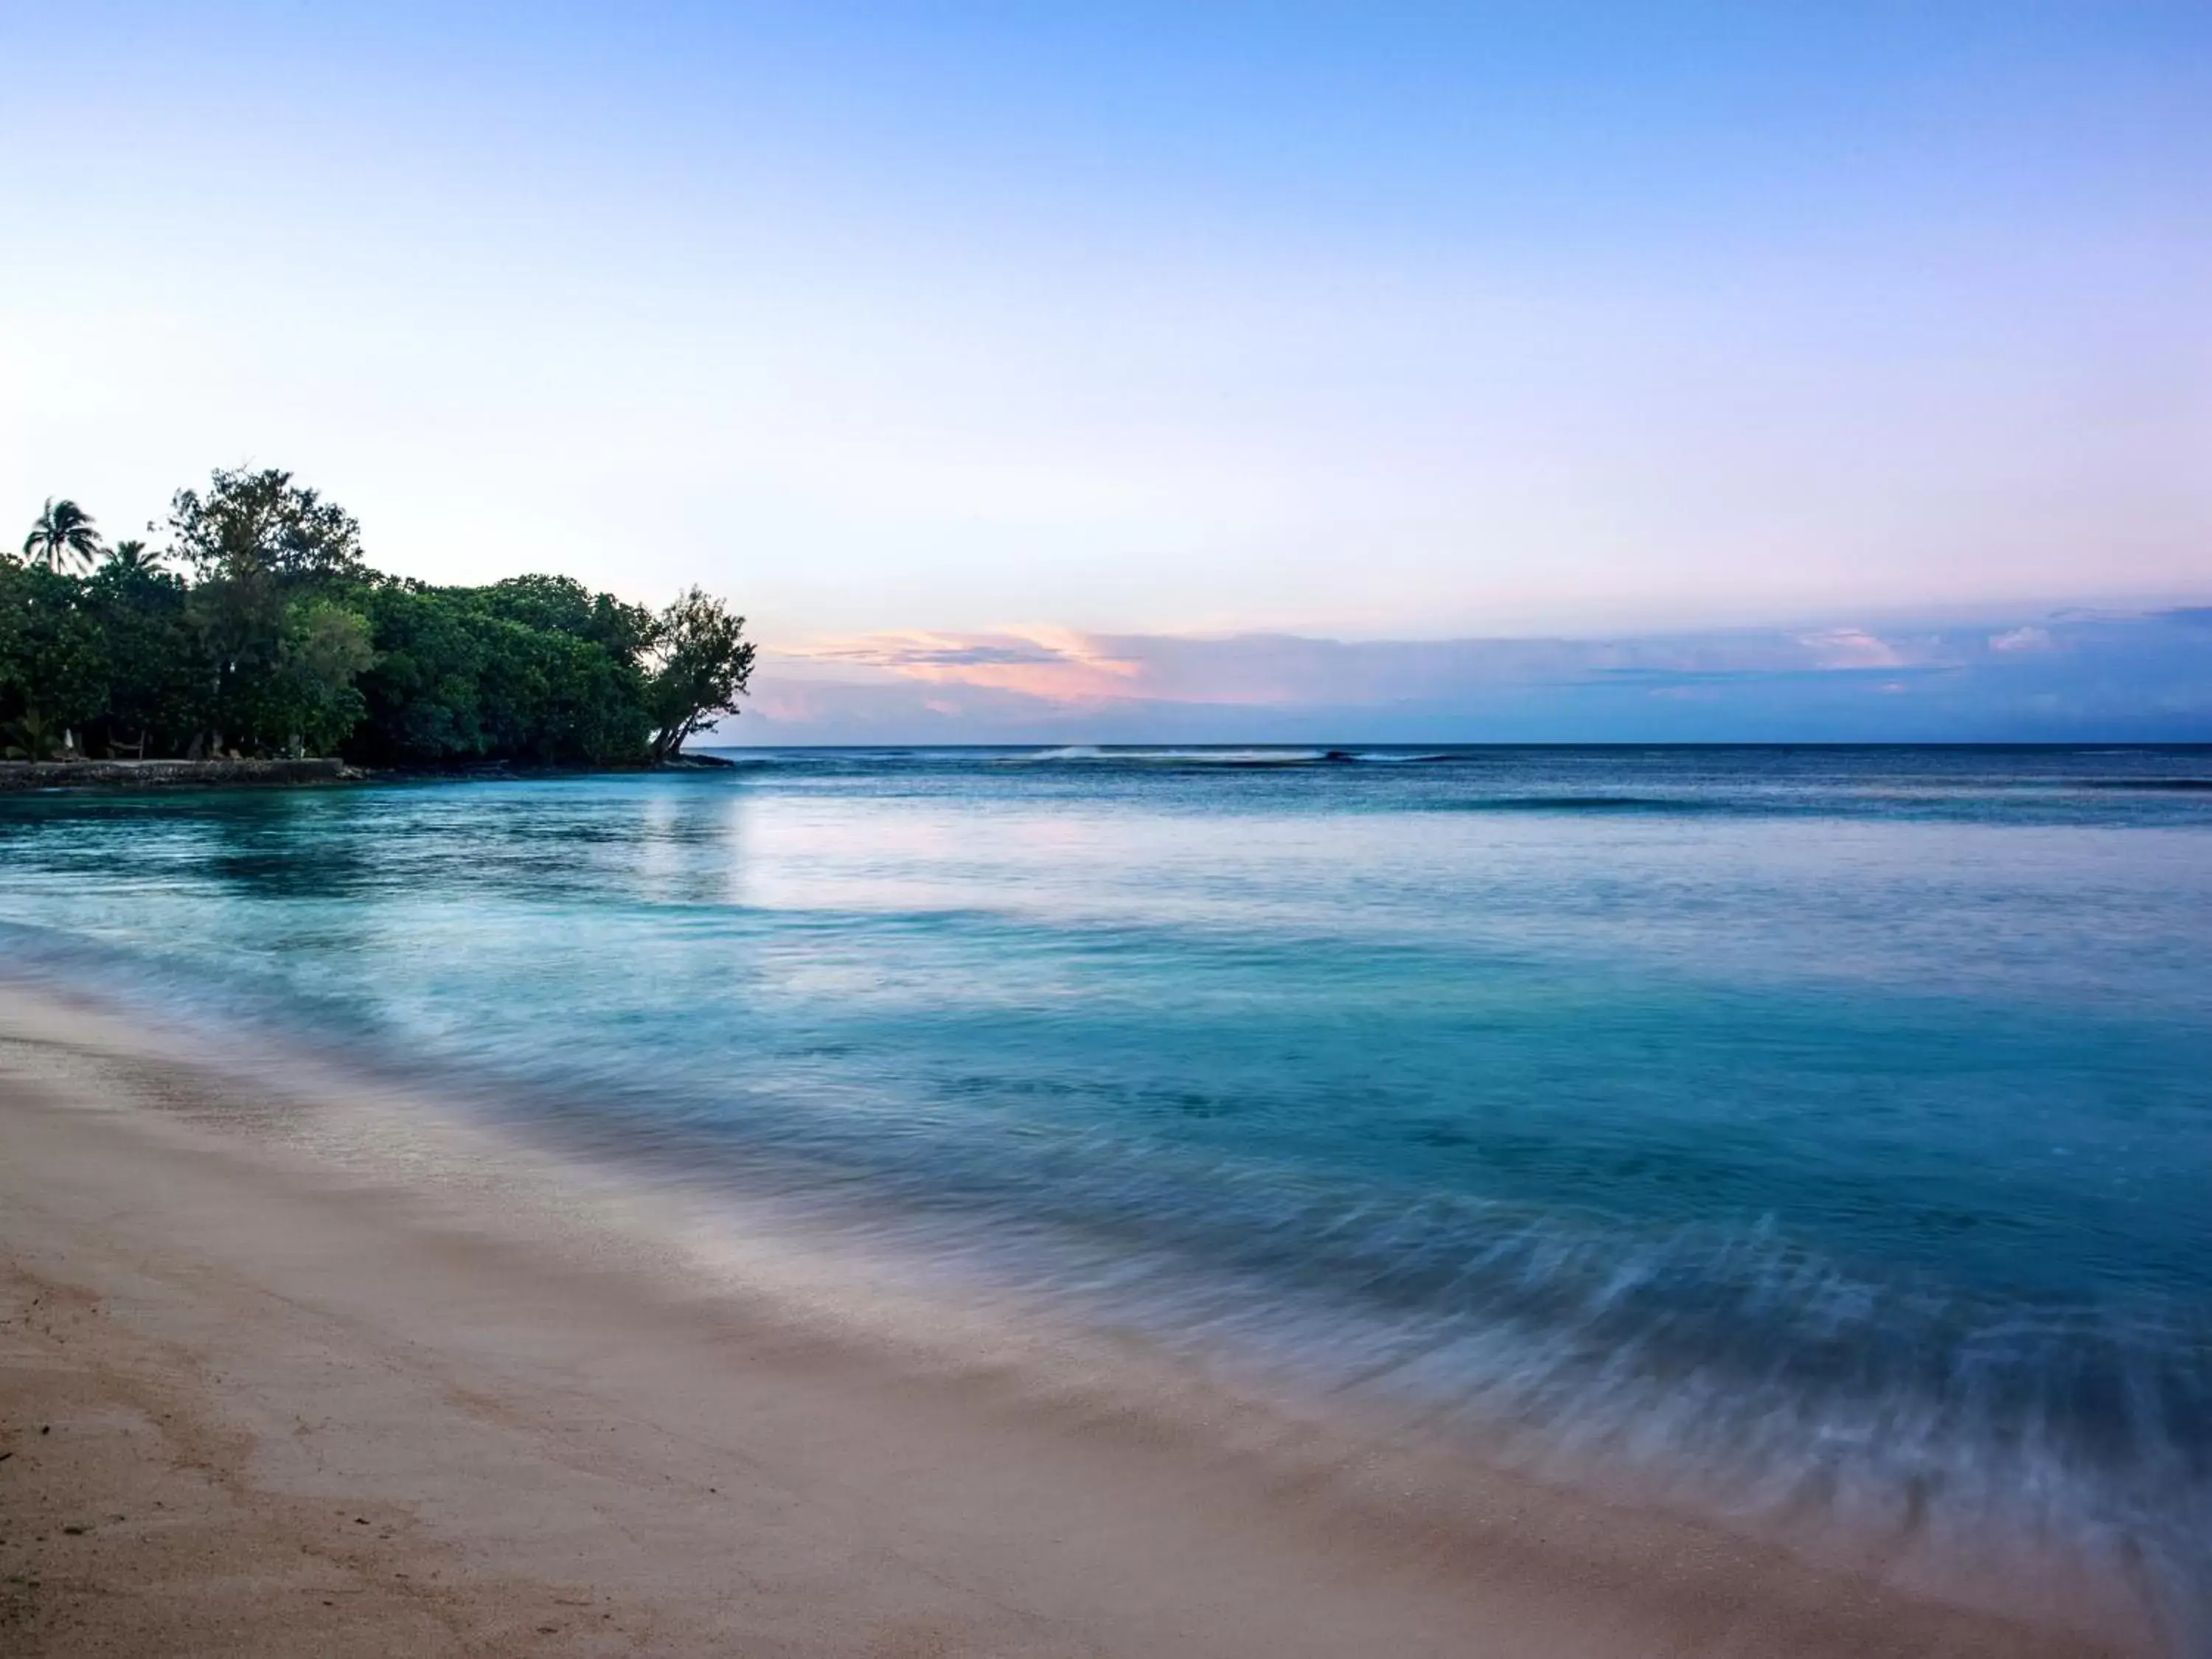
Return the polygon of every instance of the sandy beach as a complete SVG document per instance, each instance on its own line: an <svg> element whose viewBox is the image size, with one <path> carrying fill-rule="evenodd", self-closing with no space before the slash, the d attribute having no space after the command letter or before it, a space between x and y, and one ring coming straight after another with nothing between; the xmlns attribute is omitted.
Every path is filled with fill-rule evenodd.
<svg viewBox="0 0 2212 1659"><path fill-rule="evenodd" d="M647 1198L431 1108L304 1069L275 1089L110 1014L20 988L0 994L0 1649L12 1655L580 1654L1587 1656L1984 1655L2022 1659L2155 1651L2123 1606L2045 1585L2042 1602L1948 1595L1898 1560L1826 1561L1678 1517L1602 1502L1266 1408L1158 1359L926 1308L784 1248L707 1249Z"/></svg>

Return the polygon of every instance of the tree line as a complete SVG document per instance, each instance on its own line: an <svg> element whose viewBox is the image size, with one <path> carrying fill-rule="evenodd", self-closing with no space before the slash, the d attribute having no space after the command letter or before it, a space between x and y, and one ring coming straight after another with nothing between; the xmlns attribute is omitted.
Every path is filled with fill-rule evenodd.
<svg viewBox="0 0 2212 1659"><path fill-rule="evenodd" d="M661 763L677 758L686 739L738 706L755 656L740 617L695 586L657 614L556 575L526 574L479 587L441 586L381 574L364 562L357 520L283 471L216 471L206 489L174 494L161 549L135 538L108 543L74 501L49 500L16 555L0 549L0 747L10 759L337 756L363 764L433 766L488 759L580 767Z"/></svg>

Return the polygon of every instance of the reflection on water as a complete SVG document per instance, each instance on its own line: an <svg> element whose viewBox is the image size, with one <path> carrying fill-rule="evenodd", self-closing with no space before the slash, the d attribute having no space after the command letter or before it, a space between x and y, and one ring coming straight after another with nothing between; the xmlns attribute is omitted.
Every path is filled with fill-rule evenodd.
<svg viewBox="0 0 2212 1659"><path fill-rule="evenodd" d="M449 1070L599 1149L759 1193L947 1267L1044 1291L1184 1344L1567 1443L1698 1465L1773 1497L1817 1488L1871 1511L2060 1530L2197 1574L2212 1514L2212 1267L2202 1218L2212 1152L2212 758L2202 751L1635 750L755 754L732 773L139 798L49 797L0 801L0 935L16 963L235 1018L269 1018Z"/></svg>

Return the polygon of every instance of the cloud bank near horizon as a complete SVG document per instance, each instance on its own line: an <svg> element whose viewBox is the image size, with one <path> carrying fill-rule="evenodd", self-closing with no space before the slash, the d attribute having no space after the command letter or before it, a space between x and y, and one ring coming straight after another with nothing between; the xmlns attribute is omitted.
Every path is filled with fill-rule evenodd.
<svg viewBox="0 0 2212 1659"><path fill-rule="evenodd" d="M2212 741L2212 606L2130 614L2082 612L1936 626L1720 631L1595 640L1531 638L1355 641L1263 633L1211 639L1031 629L968 634L890 632L765 652L749 710L708 741L725 744L1401 741Z"/></svg>

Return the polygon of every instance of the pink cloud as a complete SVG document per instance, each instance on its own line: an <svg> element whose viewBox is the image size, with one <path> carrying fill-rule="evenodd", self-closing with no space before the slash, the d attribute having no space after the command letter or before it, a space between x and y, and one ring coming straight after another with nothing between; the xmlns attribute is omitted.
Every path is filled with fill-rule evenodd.
<svg viewBox="0 0 2212 1659"><path fill-rule="evenodd" d="M1041 628L976 634L898 632L821 641L795 653L816 662L866 667L927 684L974 686L1010 691L1055 702L1091 702L1139 697L1142 664L1115 654L1098 637L1065 629Z"/></svg>
<svg viewBox="0 0 2212 1659"><path fill-rule="evenodd" d="M780 653L784 663L810 680L839 678L995 690L1068 708L1159 701L1217 706L1285 708L1311 702L1318 693L1345 705L1376 705L1453 693L1472 686L1574 682L1609 676L1643 677L1894 669L1928 660L1937 647L1927 640L1900 646L1854 627L1805 634L1746 633L1624 640L1520 639L1352 642L1281 635L1206 637L1092 634L1068 629L1033 627L973 633L894 632L819 641Z"/></svg>
<svg viewBox="0 0 2212 1659"><path fill-rule="evenodd" d="M1812 653L1811 666L1826 669L1860 669L1905 666L1908 659L1892 644L1863 629L1855 628L1840 628L1798 636L1802 644Z"/></svg>
<svg viewBox="0 0 2212 1659"><path fill-rule="evenodd" d="M2082 734L2200 741L2212 694L2212 608L2153 614L1984 619L1948 625L1724 631L1645 638L1340 641L1279 634L1212 637L1094 634L1051 628L874 635L788 645L764 654L747 720L730 723L738 741L1118 742L1163 740L1546 740L2063 738Z"/></svg>

